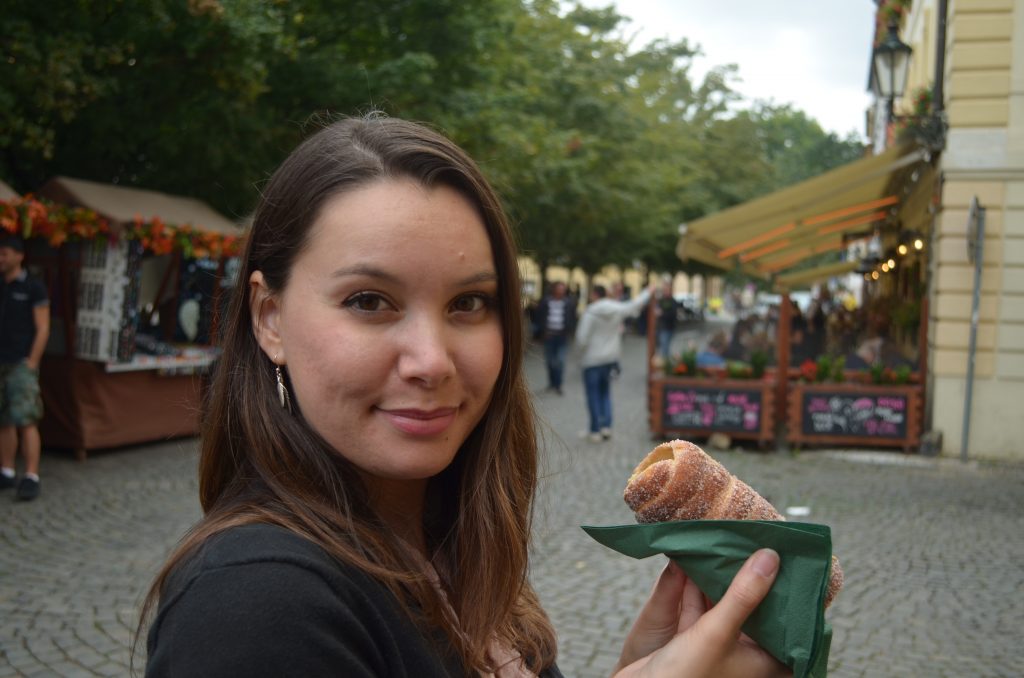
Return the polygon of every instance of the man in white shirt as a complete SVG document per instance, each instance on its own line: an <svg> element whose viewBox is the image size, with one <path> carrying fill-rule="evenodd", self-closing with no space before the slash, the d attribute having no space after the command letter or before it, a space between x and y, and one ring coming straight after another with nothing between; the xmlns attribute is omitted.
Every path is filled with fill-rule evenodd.
<svg viewBox="0 0 1024 678"><path fill-rule="evenodd" d="M646 289L634 299L627 301L619 301L608 298L606 288L596 284L591 293L591 302L581 317L576 334L576 340L582 351L581 362L590 422L588 439L593 443L611 438L612 416L612 405L610 392L612 371L621 358L622 324L626 318L637 315L648 303L651 293L651 288Z"/></svg>

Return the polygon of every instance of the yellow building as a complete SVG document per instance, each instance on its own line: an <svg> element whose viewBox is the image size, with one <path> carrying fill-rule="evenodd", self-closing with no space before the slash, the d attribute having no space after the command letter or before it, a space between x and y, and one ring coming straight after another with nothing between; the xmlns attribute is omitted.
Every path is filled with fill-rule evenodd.
<svg viewBox="0 0 1024 678"><path fill-rule="evenodd" d="M943 455L1024 460L1024 284L1024 0L880 0L880 30L895 15L899 39L912 48L905 91L894 103L894 120L889 120L885 98L868 113L872 155L788 188L693 222L679 242L679 256L728 269L739 267L753 275L772 280L780 290L849 272L864 264L852 259L809 271L805 262L824 253L851 247L853 242L870 243L884 261L898 248L906 259L899 262L897 275L873 272L864 277L871 294L891 293L899 284L906 299L908 282L919 283L927 303L927 341L923 341L925 398L922 429L942 434ZM975 272L968 246L971 202L986 209L973 378L968 385ZM922 246L918 253L900 246L918 239ZM922 105L929 91L938 95L930 107ZM969 433L966 446L961 442L967 421ZM917 135L902 129L917 126ZM964 403L971 396L969 413Z"/></svg>
<svg viewBox="0 0 1024 678"><path fill-rule="evenodd" d="M940 157L941 187L932 236L929 335L930 368L928 377L931 428L943 433L943 454L960 456L965 421L969 421L968 453L972 457L1024 460L1024 404L1024 136L1024 4L1018 0L957 0L948 3L945 49L940 58L936 49L941 3L936 0L914 0L902 23L901 38L913 48L907 92L933 84L938 60L944 58L943 101L948 123L945 146ZM968 256L969 209L973 199L986 209L974 372L969 420L964 420L974 287L974 266ZM895 112L909 112L907 96Z"/></svg>

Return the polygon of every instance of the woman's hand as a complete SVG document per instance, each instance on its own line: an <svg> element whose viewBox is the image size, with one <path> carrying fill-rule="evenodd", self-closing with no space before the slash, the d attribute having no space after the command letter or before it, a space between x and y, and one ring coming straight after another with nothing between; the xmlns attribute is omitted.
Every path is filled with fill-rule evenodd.
<svg viewBox="0 0 1024 678"><path fill-rule="evenodd" d="M723 598L712 608L696 585L672 562L666 567L628 636L615 673L616 678L707 677L770 677L790 675L790 671L740 631L741 626L769 591L778 571L779 556L771 549L762 549L751 556L737 574Z"/></svg>

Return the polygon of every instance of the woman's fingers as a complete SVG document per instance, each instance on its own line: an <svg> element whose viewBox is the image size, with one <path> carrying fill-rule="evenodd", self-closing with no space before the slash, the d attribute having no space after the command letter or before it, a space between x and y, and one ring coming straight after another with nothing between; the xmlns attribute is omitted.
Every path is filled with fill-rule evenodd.
<svg viewBox="0 0 1024 678"><path fill-rule="evenodd" d="M679 619L679 630L684 631L695 625L708 608L705 597L696 584L692 580L688 578L683 592L681 613Z"/></svg>
<svg viewBox="0 0 1024 678"><path fill-rule="evenodd" d="M643 676L647 678L674 678L682 675L705 678L773 678L790 674L788 669L755 644L741 641L740 628L771 588L779 569L779 555L770 549L763 549L752 555L738 572L722 599L712 607L694 583L671 566L664 572L628 639L620 662L616 669L620 676ZM668 614L674 605L678 617L677 633L666 643L666 634L672 635L666 626ZM666 592L670 598L665 604L656 600Z"/></svg>
<svg viewBox="0 0 1024 678"><path fill-rule="evenodd" d="M758 676L762 678L792 678L792 671L755 643L741 641L726 659L717 675L722 676L741 676L745 677Z"/></svg>
<svg viewBox="0 0 1024 678"><path fill-rule="evenodd" d="M649 599L645 605L638 622L642 620L648 629L666 630L674 635L678 624L680 600L689 580L678 566L670 560L659 577Z"/></svg>
<svg viewBox="0 0 1024 678"><path fill-rule="evenodd" d="M761 549L751 556L737 574L722 599L698 621L693 629L711 642L728 648L737 641L742 625L767 594L777 575L779 566L779 555L771 549Z"/></svg>
<svg viewBox="0 0 1024 678"><path fill-rule="evenodd" d="M689 586L688 579L678 567L670 561L664 569L655 584L651 594L636 620L625 642L618 667L622 668L648 655L668 643L677 633L680 616L680 602L684 589Z"/></svg>

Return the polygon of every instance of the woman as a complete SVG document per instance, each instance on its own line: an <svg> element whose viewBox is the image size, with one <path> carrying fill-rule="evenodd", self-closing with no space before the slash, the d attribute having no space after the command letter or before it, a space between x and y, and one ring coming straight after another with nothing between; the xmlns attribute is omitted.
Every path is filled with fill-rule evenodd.
<svg viewBox="0 0 1024 678"><path fill-rule="evenodd" d="M157 576L143 612L157 606L149 631L147 676L363 676L560 675L555 664L555 634L526 578L532 500L538 475L532 408L521 368L522 335L517 262L508 225L496 197L470 158L442 136L413 123L372 116L335 123L307 140L280 166L264 189L244 252L239 291L225 320L222 355L205 417L200 460L200 497L204 514ZM625 645L621 675L690 675L679 660L712 676L725 661L740 675L773 674L779 666L759 649L737 640L741 623L771 586L778 557L768 552L753 556L721 603L699 619L704 600L679 570L667 569Z"/></svg>

